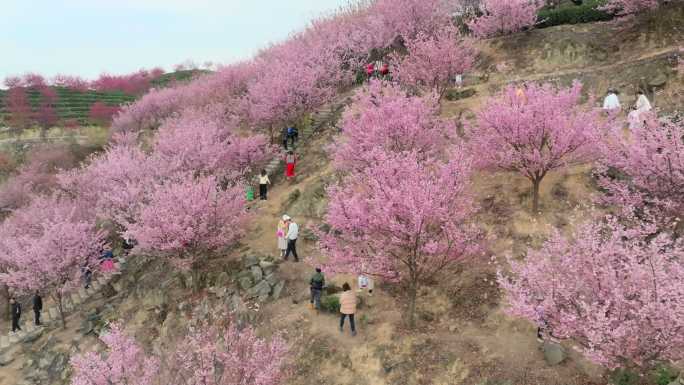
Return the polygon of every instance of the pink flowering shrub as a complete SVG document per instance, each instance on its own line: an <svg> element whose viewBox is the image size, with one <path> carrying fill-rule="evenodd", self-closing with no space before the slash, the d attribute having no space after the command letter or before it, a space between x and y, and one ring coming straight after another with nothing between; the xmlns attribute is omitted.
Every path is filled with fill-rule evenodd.
<svg viewBox="0 0 684 385"><path fill-rule="evenodd" d="M245 208L244 189L239 185L223 190L219 188L217 178L213 176L194 178L188 176L152 186L150 191L138 207L132 223L128 223L125 237L137 240L139 248L168 258L173 265L183 269L191 269L194 274L196 288L201 261L210 254L230 245L242 236L248 214Z"/></svg>
<svg viewBox="0 0 684 385"><path fill-rule="evenodd" d="M104 334L101 339L108 349L105 355L91 352L72 357L71 362L74 373L71 381L71 385L164 385L168 384L183 385L281 385L287 377L285 371L288 349L285 341L277 336L268 341L258 337L250 325L240 329L233 322L229 326L215 325L204 325L198 328L190 328L187 335L177 345L175 350L164 356L147 355L133 338L126 336L119 325L113 325L108 333Z"/></svg>
<svg viewBox="0 0 684 385"><path fill-rule="evenodd" d="M648 207L652 210L657 210L661 222L680 216L684 206L684 139L684 123L665 118L659 119L654 115L650 115L644 124L632 128L626 137L621 127L617 126L607 133L602 143L602 163L604 168L612 167L625 174L628 178L618 179L611 179L605 176L600 179L601 186L606 189L608 194L604 199L609 203L629 209L636 207Z"/></svg>
<svg viewBox="0 0 684 385"><path fill-rule="evenodd" d="M656 9L659 5L658 0L610 0L601 8L610 12L621 16L628 15L636 14L644 11Z"/></svg>
<svg viewBox="0 0 684 385"><path fill-rule="evenodd" d="M468 26L475 36L485 38L514 33L536 25L537 20L537 13L544 3L536 0L482 0L481 7L482 15L468 22Z"/></svg>
<svg viewBox="0 0 684 385"><path fill-rule="evenodd" d="M148 357L140 346L133 338L126 335L119 324L110 325L110 330L99 337L107 349L107 355L90 352L73 356L70 361L73 372L71 379L71 385L154 385L159 374L160 367L159 360L155 357Z"/></svg>
<svg viewBox="0 0 684 385"><path fill-rule="evenodd" d="M576 82L569 88L557 88L549 84L544 85L528 84L525 89L516 90L512 85L489 100L477 114L475 123L468 126L471 148L477 158L479 166L517 172L530 180L532 184L533 212L539 212L539 189L541 181L550 171L565 167L590 161L598 157L598 143L600 129L603 125L599 110L580 105L582 85Z"/></svg>
<svg viewBox="0 0 684 385"><path fill-rule="evenodd" d="M421 32L415 38L405 41L408 53L404 58L394 54L393 61L395 67L394 76L400 83L414 87L437 91L436 92L441 100L457 74L463 74L472 68L476 53L475 49L469 43L465 42L458 36L458 32L452 26L439 31L433 36Z"/></svg>
<svg viewBox="0 0 684 385"><path fill-rule="evenodd" d="M450 139L455 136L455 127L439 118L439 105L436 94L429 94L422 98L409 96L396 85L373 81L370 85L357 92L353 105L346 110L341 123L342 134L331 147L335 167L341 170L359 171L374 164L378 155L382 156L386 153L399 153L415 151L420 159L442 155Z"/></svg>
<svg viewBox="0 0 684 385"><path fill-rule="evenodd" d="M500 274L499 283L509 296L510 314L526 318L549 331L558 338L568 338L576 342L587 357L597 363L611 368L635 365L648 368L662 361L676 361L684 358L684 334L680 333L684 326L684 289L678 278L684 275L684 251L681 241L675 241L666 232L653 237L656 227L641 222L634 228L625 228L612 218L603 223L597 222L580 226L570 238L555 233L540 250L529 250L523 262L508 258L512 268L510 274Z"/></svg>

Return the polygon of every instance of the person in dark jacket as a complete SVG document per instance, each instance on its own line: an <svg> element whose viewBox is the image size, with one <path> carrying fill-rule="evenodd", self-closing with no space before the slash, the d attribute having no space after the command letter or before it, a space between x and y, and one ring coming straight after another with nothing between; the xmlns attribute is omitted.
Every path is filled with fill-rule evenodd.
<svg viewBox="0 0 684 385"><path fill-rule="evenodd" d="M21 315L21 306L16 300L13 296L10 300L11 309L12 331L13 333L17 331L17 330L21 331L21 326L20 328L19 323Z"/></svg>
<svg viewBox="0 0 684 385"><path fill-rule="evenodd" d="M40 318L41 312L43 307L42 298L39 293L40 292L36 291L33 298L33 307L35 324L36 326L40 326L41 325Z"/></svg>
<svg viewBox="0 0 684 385"><path fill-rule="evenodd" d="M320 310L321 295L325 284L325 279L320 267L316 269L310 280L310 287L311 293L310 306L318 311Z"/></svg>

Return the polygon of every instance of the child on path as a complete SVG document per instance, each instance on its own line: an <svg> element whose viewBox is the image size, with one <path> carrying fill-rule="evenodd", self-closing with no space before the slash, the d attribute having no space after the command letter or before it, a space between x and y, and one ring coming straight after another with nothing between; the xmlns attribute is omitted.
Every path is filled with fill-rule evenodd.
<svg viewBox="0 0 684 385"><path fill-rule="evenodd" d="M291 150L289 151L288 151L285 157L286 169L286 176L289 180L290 179L295 177L295 168L297 160L297 158L295 154L294 154L292 150Z"/></svg>
<svg viewBox="0 0 684 385"><path fill-rule="evenodd" d="M343 285L343 292L340 296L339 303L340 301L340 311L341 315L340 324L340 332L343 332L344 328L344 321L346 317L349 317L352 336L356 336L356 333L354 316L356 308L357 299L349 284L345 282Z"/></svg>
<svg viewBox="0 0 684 385"><path fill-rule="evenodd" d="M287 247L287 241L286 237L288 230L287 220L289 220L289 216L283 215L281 219L278 223L277 230L277 245L280 252L280 258L284 258Z"/></svg>
<svg viewBox="0 0 684 385"><path fill-rule="evenodd" d="M268 185L271 184L270 180L267 174L265 169L262 169L259 178L259 184L260 200L267 200L267 195Z"/></svg>

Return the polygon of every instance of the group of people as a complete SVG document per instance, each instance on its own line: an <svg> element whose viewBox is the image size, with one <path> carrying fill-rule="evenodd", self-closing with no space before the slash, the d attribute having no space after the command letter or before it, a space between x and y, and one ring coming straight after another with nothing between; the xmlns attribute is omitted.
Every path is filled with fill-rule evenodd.
<svg viewBox="0 0 684 385"><path fill-rule="evenodd" d="M349 322L352 336L356 336L355 316L357 303L357 298L349 283L345 282L342 286L342 293L339 298L340 310L340 317L339 328L340 332L344 332L344 327L345 319L349 317ZM310 308L320 311L322 293L325 287L325 278L321 268L317 267L309 282L311 295L310 296ZM372 289L369 289L369 295L372 293ZM360 290L366 287L360 286ZM362 280L360 276L359 283ZM366 286L368 281L366 280Z"/></svg>
<svg viewBox="0 0 684 385"><path fill-rule="evenodd" d="M375 61L377 62L368 63L366 66L366 75L368 80L374 78L385 79L389 74L389 65L381 61Z"/></svg>
<svg viewBox="0 0 684 385"><path fill-rule="evenodd" d="M298 224L289 216L285 213L278 222L276 236L277 234L277 245L280 252L280 257L287 261L291 253L292 254L295 262L299 262L299 259L296 248L296 242L298 238L299 228Z"/></svg>
<svg viewBox="0 0 684 385"><path fill-rule="evenodd" d="M284 157L285 166L285 175L288 180L292 180L295 176L295 169L297 162L297 156L292 150L288 150ZM258 177L259 183L259 194L260 200L267 200L268 188L272 183L266 170L262 169Z"/></svg>
<svg viewBox="0 0 684 385"><path fill-rule="evenodd" d="M10 313L12 329L12 333L22 330L20 326L20 320L22 313L22 309L21 305L13 295L10 299ZM34 314L34 322L36 326L41 326L40 318L43 306L41 294L37 291L33 295L32 301Z"/></svg>
<svg viewBox="0 0 684 385"><path fill-rule="evenodd" d="M637 93L636 101L628 115L628 121L631 129L637 127L643 123L644 119L644 115L652 110L652 106L648 98L644 93L644 91L640 89ZM622 106L619 99L618 92L616 89L609 89L603 103L603 109L610 112L618 112L622 110Z"/></svg>

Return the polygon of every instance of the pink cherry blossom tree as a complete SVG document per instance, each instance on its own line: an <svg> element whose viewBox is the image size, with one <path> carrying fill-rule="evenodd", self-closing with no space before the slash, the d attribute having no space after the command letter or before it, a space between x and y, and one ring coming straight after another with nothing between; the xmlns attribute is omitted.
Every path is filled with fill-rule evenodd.
<svg viewBox="0 0 684 385"><path fill-rule="evenodd" d="M592 361L610 368L636 366L648 368L659 362L681 360L684 356L684 289L679 279L684 273L684 250L680 241L675 241L666 232L653 237L657 229L640 221L636 228L626 228L613 219L581 225L570 238L556 233L538 250L529 250L524 260L520 261L509 258L511 274L500 274L499 283L507 293L512 315L523 317L550 331L554 337L572 339Z"/></svg>
<svg viewBox="0 0 684 385"><path fill-rule="evenodd" d="M621 16L630 15L636 14L644 11L656 9L659 5L658 0L610 0L601 8L603 9Z"/></svg>
<svg viewBox="0 0 684 385"><path fill-rule="evenodd" d="M468 126L472 150L476 154L480 166L497 168L503 170L517 172L529 179L532 184L533 212L539 212L539 187L544 177L553 170L593 160L598 150L596 145L602 123L599 110L580 105L582 85L576 81L571 88L557 88L549 84L544 85L528 84L524 90L510 86L501 93L490 99L477 114L475 123Z"/></svg>
<svg viewBox="0 0 684 385"><path fill-rule="evenodd" d="M602 164L606 167L613 167L626 175L627 179L611 179L605 176L600 179L600 183L608 192L607 201L620 207L648 207L652 210L657 209L659 213L658 217L661 221L679 217L684 209L684 139L684 124L667 118L658 119L655 115L649 115L644 124L632 128L630 133L626 136L620 125L609 131L602 142Z"/></svg>
<svg viewBox="0 0 684 385"><path fill-rule="evenodd" d="M543 1L531 0L482 0L481 5L481 9L482 15L470 21L467 25L476 37L485 38L514 33L533 26L537 21L537 13L543 5Z"/></svg>
<svg viewBox="0 0 684 385"><path fill-rule="evenodd" d="M178 346L169 366L168 378L174 379L183 385L228 385L237 384L276 385L281 384L286 377L285 366L288 349L285 341L280 336L275 336L269 341L258 337L252 327L246 326L240 329L235 322L231 322L227 327L220 325L204 326L197 328L191 328L188 334Z"/></svg>
<svg viewBox="0 0 684 385"><path fill-rule="evenodd" d="M376 155L386 153L401 153L414 150L421 159L442 155L451 139L456 136L454 126L440 119L438 98L434 93L430 93L421 98L407 95L398 85L372 81L370 85L357 92L352 105L345 111L341 125L342 133L331 148L333 154L335 167L341 170L359 171L374 164Z"/></svg>
<svg viewBox="0 0 684 385"><path fill-rule="evenodd" d="M104 153L90 158L90 162L84 168L63 172L57 175L61 190L78 200L80 204L92 210L94 215L101 219L111 219L122 227L127 223L135 221L135 211L146 195L151 185L155 183L157 172L149 158L142 150L133 144L128 143L110 146Z"/></svg>
<svg viewBox="0 0 684 385"><path fill-rule="evenodd" d="M327 270L335 272L370 274L403 284L408 302L407 318L409 326L414 326L416 298L419 288L444 269L479 250L479 232L468 222L475 209L475 203L467 189L470 173L471 160L460 151L455 151L448 163L435 160L424 160L415 152L389 154L361 172L349 175L341 184L332 186L328 191L330 201L325 220L330 226L330 232L321 235L320 247L323 253L328 256Z"/></svg>
<svg viewBox="0 0 684 385"><path fill-rule="evenodd" d="M41 138L45 139L47 135L47 130L55 125L59 119L55 106L58 100L57 92L53 88L45 87L40 90L41 96L40 104L36 115L36 119L41 129Z"/></svg>
<svg viewBox="0 0 684 385"><path fill-rule="evenodd" d="M70 362L75 371L71 385L163 385L172 383L179 385L231 385L235 384L266 385L280 385L286 378L287 356L288 349L285 341L277 335L269 340L258 337L251 325L239 329L233 321L228 325L218 324L190 327L187 334L168 355L158 356L146 354L138 343L132 338L127 336L119 325L113 325L110 331L101 337L107 348L106 354L91 352L75 356Z"/></svg>
<svg viewBox="0 0 684 385"><path fill-rule="evenodd" d="M197 179L187 176L181 179L153 186L150 192L138 206L134 222L127 225L126 237L137 240L140 249L165 257L175 266L181 269L190 269L193 275L193 283L195 290L199 290L199 281L203 259L238 240L242 234L248 214L245 208L244 189L239 185L219 190L217 178L213 176L201 177Z"/></svg>
<svg viewBox="0 0 684 385"><path fill-rule="evenodd" d="M151 385L156 384L160 369L159 359L147 355L139 344L131 337L125 334L122 327L118 324L113 324L107 332L99 337L106 347L107 355L90 352L73 356L70 361L73 371L70 385Z"/></svg>
<svg viewBox="0 0 684 385"><path fill-rule="evenodd" d="M28 96L25 88L19 87L8 89L4 102L8 115L7 122L9 126L15 129L20 130L28 128L33 124L32 116L33 116L32 108L29 102Z"/></svg>
<svg viewBox="0 0 684 385"><path fill-rule="evenodd" d="M476 53L472 45L462 40L455 28L450 26L439 31L433 36L421 32L413 39L407 40L405 44L409 53L403 57L395 54L393 58L395 78L402 84L421 89L435 89L441 100L457 74L463 74L472 68Z"/></svg>
<svg viewBox="0 0 684 385"><path fill-rule="evenodd" d="M273 150L268 143L268 139L262 135L253 135L245 138L235 134L237 123L235 119L226 122L220 115L221 111L210 108L202 109L188 109L183 112L180 117L167 120L159 129L153 148L153 157L160 172L168 175L178 173L212 174L220 178L233 178L244 175L253 168L262 164L273 156Z"/></svg>
<svg viewBox="0 0 684 385"><path fill-rule="evenodd" d="M94 221L88 221L75 202L60 197L37 197L27 206L14 212L0 227L0 264L6 270L0 274L0 281L16 291L31 292L37 290L48 292L57 305L62 321L62 326L66 327L64 312L64 298L79 285L83 267L94 265L94 261L104 244L104 234L96 229Z"/></svg>

